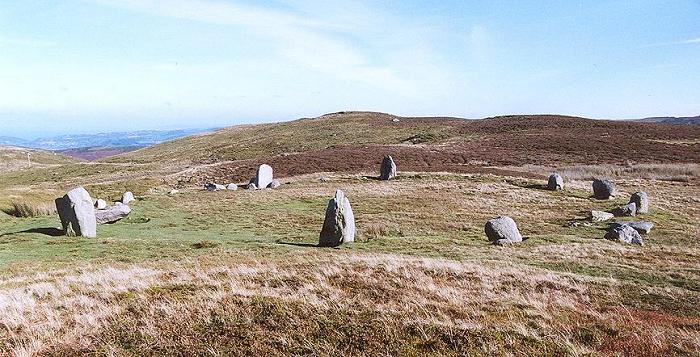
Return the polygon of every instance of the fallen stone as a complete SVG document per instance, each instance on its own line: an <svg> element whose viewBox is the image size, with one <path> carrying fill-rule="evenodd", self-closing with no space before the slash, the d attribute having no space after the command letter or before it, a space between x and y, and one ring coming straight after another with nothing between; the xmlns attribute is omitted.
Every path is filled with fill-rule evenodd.
<svg viewBox="0 0 700 357"><path fill-rule="evenodd" d="M257 170L256 175L254 182L256 187L261 188L267 188L273 180L273 171L272 167L266 164L261 164Z"/></svg>
<svg viewBox="0 0 700 357"><path fill-rule="evenodd" d="M324 222L319 239L319 245L325 247L334 247L346 243L354 242L355 230L355 224L354 215L349 201L345 196L343 191L337 190L333 199L330 200L326 210Z"/></svg>
<svg viewBox="0 0 700 357"><path fill-rule="evenodd" d="M389 180L395 178L397 169L396 165L393 159L390 155L386 155L382 161L380 169L380 175L379 180Z"/></svg>
<svg viewBox="0 0 700 357"><path fill-rule="evenodd" d="M592 187L593 185L594 197L597 199L602 199L606 200L611 198L615 196L616 192L614 184L610 181L606 180L601 180L597 179L593 181Z"/></svg>
<svg viewBox="0 0 700 357"><path fill-rule="evenodd" d="M646 192L643 192L639 191L641 192L635 192L631 197L629 202L632 203L636 203L637 213L641 214L645 214L649 212L649 205L648 196Z"/></svg>
<svg viewBox="0 0 700 357"><path fill-rule="evenodd" d="M211 192L221 190L225 190L226 188L225 186L218 184L209 182L204 185L204 189Z"/></svg>
<svg viewBox="0 0 700 357"><path fill-rule="evenodd" d="M107 203L105 200L101 199L97 199L94 204L94 207L99 210L101 210L107 208Z"/></svg>
<svg viewBox="0 0 700 357"><path fill-rule="evenodd" d="M619 217L623 217L628 216L632 217L636 215L636 204L634 203L629 203L627 204L616 208L611 212L614 216Z"/></svg>
<svg viewBox="0 0 700 357"><path fill-rule="evenodd" d="M106 209L97 211L95 215L97 224L102 224L113 223L118 221L128 216L131 212L130 206L123 204L120 205L116 205L109 207Z"/></svg>
<svg viewBox="0 0 700 357"><path fill-rule="evenodd" d="M617 227L611 228L606 234L604 238L610 240L617 241L629 244L643 245L643 240L639 232L633 228L627 225L622 225Z"/></svg>
<svg viewBox="0 0 700 357"><path fill-rule="evenodd" d="M128 191L122 195L122 197L121 202L124 204L128 204L133 201L135 200L135 198L132 192Z"/></svg>
<svg viewBox="0 0 700 357"><path fill-rule="evenodd" d="M610 226L611 229L623 226L628 226L636 230L641 235L645 235L649 234L654 225L652 222L642 221L636 221L632 222L620 222L612 223Z"/></svg>
<svg viewBox="0 0 700 357"><path fill-rule="evenodd" d="M71 236L96 237L96 223L94 203L88 192L81 186L70 191L62 197L55 200L56 206L63 229L66 235Z"/></svg>
<svg viewBox="0 0 700 357"><path fill-rule="evenodd" d="M549 176L549 177L547 186L548 190L563 190L564 186L564 182L562 177L558 174L554 173Z"/></svg>
<svg viewBox="0 0 700 357"><path fill-rule="evenodd" d="M250 183L247 185L247 189L250 190L257 190L257 187L255 183Z"/></svg>
<svg viewBox="0 0 700 357"><path fill-rule="evenodd" d="M235 183L231 183L226 186L226 188L227 190L234 191L238 189L238 187Z"/></svg>
<svg viewBox="0 0 700 357"><path fill-rule="evenodd" d="M269 184L268 188L274 189L280 187L281 185L280 181L276 180L274 180Z"/></svg>
<svg viewBox="0 0 700 357"><path fill-rule="evenodd" d="M501 245L513 243L517 243L522 241L522 237L515 222L512 218L505 216L501 216L496 218L495 218L488 221L485 226L485 232L488 240L494 244Z"/></svg>
<svg viewBox="0 0 700 357"><path fill-rule="evenodd" d="M614 214L608 212L593 210L590 213L589 219L593 222L601 222L609 220L614 218Z"/></svg>

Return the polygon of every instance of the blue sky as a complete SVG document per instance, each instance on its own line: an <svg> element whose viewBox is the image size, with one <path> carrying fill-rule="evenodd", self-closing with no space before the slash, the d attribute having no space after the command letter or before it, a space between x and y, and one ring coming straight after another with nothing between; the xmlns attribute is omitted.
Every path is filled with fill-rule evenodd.
<svg viewBox="0 0 700 357"><path fill-rule="evenodd" d="M600 118L630 118L667 115L700 115L700 0L572 1L362 1L282 0L265 2L245 0L128 0L0 1L0 135L28 137L61 133L163 128L204 127L285 120L344 110L372 110L404 115L444 115L477 118L504 114L555 113Z"/></svg>

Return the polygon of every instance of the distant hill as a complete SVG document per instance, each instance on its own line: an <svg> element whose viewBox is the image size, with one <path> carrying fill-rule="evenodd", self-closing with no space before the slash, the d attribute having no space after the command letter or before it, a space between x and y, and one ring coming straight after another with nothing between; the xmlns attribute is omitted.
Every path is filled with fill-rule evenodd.
<svg viewBox="0 0 700 357"><path fill-rule="evenodd" d="M165 131L157 130L149 130L129 132L120 132L89 134L63 135L53 137L28 140L10 137L0 137L0 145L16 146L55 151L71 149L94 148L127 148L131 149L149 146L171 140L199 133L210 131L212 129L186 129L184 130L169 130Z"/></svg>
<svg viewBox="0 0 700 357"><path fill-rule="evenodd" d="M393 154L401 170L468 172L484 167L533 164L539 165L623 163L627 160L640 163L650 162L700 162L699 144L700 126L683 127L671 125L627 121L599 120L553 115L533 115L505 116L473 120L457 118L411 118L371 112L342 112L281 123L236 126L218 130L212 133L179 139L109 158L105 162L156 164L174 171L187 183L213 179L222 182L244 182L253 175L256 165L269 162L281 177L316 172L374 170L385 154Z"/></svg>
<svg viewBox="0 0 700 357"><path fill-rule="evenodd" d="M635 120L635 121L639 122L656 123L668 124L679 125L700 125L700 116L693 117L653 117Z"/></svg>

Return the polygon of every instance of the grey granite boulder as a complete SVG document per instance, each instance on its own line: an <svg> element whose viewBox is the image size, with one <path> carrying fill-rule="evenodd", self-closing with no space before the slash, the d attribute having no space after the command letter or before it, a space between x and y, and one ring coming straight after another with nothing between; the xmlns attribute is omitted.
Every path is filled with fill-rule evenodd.
<svg viewBox="0 0 700 357"><path fill-rule="evenodd" d="M134 194L132 192L128 191L122 195L122 197L121 202L126 205L135 200Z"/></svg>
<svg viewBox="0 0 700 357"><path fill-rule="evenodd" d="M652 222L642 221L636 221L632 222L620 222L612 223L610 226L611 229L623 226L628 226L636 230L641 235L645 235L649 234L654 225Z"/></svg>
<svg viewBox="0 0 700 357"><path fill-rule="evenodd" d="M256 187L262 189L268 187L273 180L273 171L272 167L266 164L263 164L258 167L254 181Z"/></svg>
<svg viewBox="0 0 700 357"><path fill-rule="evenodd" d="M512 218L505 216L500 216L486 222L485 229L486 235L489 241L497 245L501 245L521 242L523 240L515 222Z"/></svg>
<svg viewBox="0 0 700 357"><path fill-rule="evenodd" d="M631 216L632 217L636 215L636 204L632 202L622 206L616 208L611 212L614 216L619 217Z"/></svg>
<svg viewBox="0 0 700 357"><path fill-rule="evenodd" d="M617 241L629 244L643 245L643 240L641 236L638 231L631 227L627 225L621 225L616 227L612 228L606 233L605 238L609 240Z"/></svg>
<svg viewBox="0 0 700 357"><path fill-rule="evenodd" d="M119 205L115 205L102 210L98 210L95 214L97 224L102 224L113 223L118 221L128 216L131 212L130 206L123 204Z"/></svg>
<svg viewBox="0 0 700 357"><path fill-rule="evenodd" d="M280 187L281 185L280 181L275 179L276 180L272 180L268 186L268 188L274 189Z"/></svg>
<svg viewBox="0 0 700 357"><path fill-rule="evenodd" d="M636 203L637 213L641 214L645 214L649 212L649 202L647 193L642 191L636 192L631 196L629 203Z"/></svg>
<svg viewBox="0 0 700 357"><path fill-rule="evenodd" d="M70 191L64 196L55 200L56 206L63 229L66 235L71 236L96 237L96 223L94 203L88 192L81 186Z"/></svg>
<svg viewBox="0 0 700 357"><path fill-rule="evenodd" d="M547 187L548 190L563 190L564 186L564 182L562 177L558 174L554 173L549 176Z"/></svg>
<svg viewBox="0 0 700 357"><path fill-rule="evenodd" d="M326 211L323 225L319 239L319 246L328 247L334 247L346 243L353 242L356 230L354 216L349 200L345 196L343 191L337 190L333 199L329 201Z"/></svg>
<svg viewBox="0 0 700 357"><path fill-rule="evenodd" d="M615 196L616 194L615 186L611 181L605 180L595 179L592 185L595 199L603 199L607 200Z"/></svg>
<svg viewBox="0 0 700 357"><path fill-rule="evenodd" d="M614 214L608 212L593 210L590 213L589 219L593 222L603 222L614 218Z"/></svg>
<svg viewBox="0 0 700 357"><path fill-rule="evenodd" d="M380 168L380 173L379 180L388 180L392 179L396 177L397 169L396 165L393 159L390 155L386 155L383 159Z"/></svg>
<svg viewBox="0 0 700 357"><path fill-rule="evenodd" d="M99 210L107 208L107 203L105 200L101 199L97 199L94 204L94 207Z"/></svg>

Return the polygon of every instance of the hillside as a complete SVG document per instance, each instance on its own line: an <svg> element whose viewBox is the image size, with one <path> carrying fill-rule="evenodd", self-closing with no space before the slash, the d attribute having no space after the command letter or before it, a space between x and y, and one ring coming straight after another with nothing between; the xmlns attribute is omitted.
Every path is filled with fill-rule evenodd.
<svg viewBox="0 0 700 357"><path fill-rule="evenodd" d="M0 172L6 172L29 168L42 168L77 162L77 160L61 154L40 150L8 146L0 146ZM31 163L29 162L28 154L30 155Z"/></svg>
<svg viewBox="0 0 700 357"><path fill-rule="evenodd" d="M700 116L693 117L654 117L635 120L639 122L656 123L668 124L679 125L700 125Z"/></svg>
<svg viewBox="0 0 700 357"><path fill-rule="evenodd" d="M256 165L263 162L270 163L280 175L285 176L324 171L352 171L374 169L384 154L392 154L403 169L417 171L481 172L486 166L503 166L581 164L668 163L700 163L700 127L681 127L649 123L598 120L550 115L497 117L477 120L453 118L408 118L369 112L344 112L281 123L237 126L219 130L213 133L180 139L111 158L105 162L126 163L158 163L183 171L183 179L197 182L208 179L246 180Z"/></svg>

